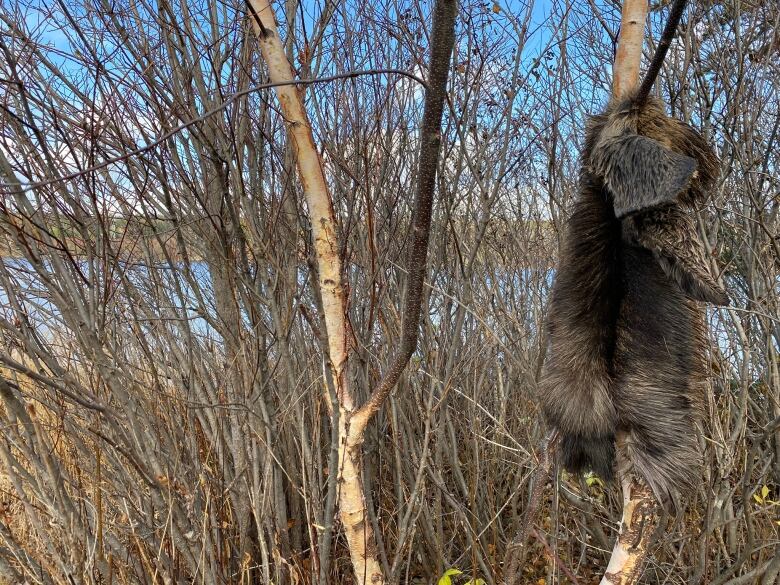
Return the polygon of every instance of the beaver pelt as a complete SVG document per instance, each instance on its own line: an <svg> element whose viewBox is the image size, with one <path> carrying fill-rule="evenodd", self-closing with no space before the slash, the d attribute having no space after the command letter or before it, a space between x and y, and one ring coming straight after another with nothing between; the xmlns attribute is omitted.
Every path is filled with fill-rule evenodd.
<svg viewBox="0 0 780 585"><path fill-rule="evenodd" d="M569 218L548 310L546 360L540 382L540 400L547 422L561 433L561 462L572 472L591 470L606 479L613 476L616 431L626 431L626 454L661 502L677 502L679 494L694 486L700 472L699 433L706 385L704 303L729 304L727 295L710 271L707 252L696 234L695 210L705 202L717 178L719 159L701 135L689 125L666 115L661 100L628 98L612 101L604 113L589 119L581 161L578 197Z"/></svg>

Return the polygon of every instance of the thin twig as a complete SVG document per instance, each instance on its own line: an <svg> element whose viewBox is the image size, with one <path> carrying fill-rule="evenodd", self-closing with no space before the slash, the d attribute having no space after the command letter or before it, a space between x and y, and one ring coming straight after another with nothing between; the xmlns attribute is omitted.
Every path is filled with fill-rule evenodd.
<svg viewBox="0 0 780 585"><path fill-rule="evenodd" d="M506 585L514 585L518 580L520 566L524 563L526 552L526 545L541 499L542 493L554 459L559 443L560 436L557 431L553 429L542 442L540 459L532 480L531 494L528 502L520 529L514 540L508 545L504 561Z"/></svg>
<svg viewBox="0 0 780 585"><path fill-rule="evenodd" d="M221 104L207 111L202 115L180 125L165 133L148 144L120 156L108 159L85 169L50 180L34 182L21 182L0 184L0 194L4 191L15 194L19 194L51 185L64 183L105 168L153 149L178 133L194 125L199 123L220 112L237 100L250 94L261 90L290 85L300 85L304 86L369 75L394 74L409 78L427 88L427 83L419 77L405 70L388 68L356 71L313 79L297 79L260 84L232 94Z"/></svg>

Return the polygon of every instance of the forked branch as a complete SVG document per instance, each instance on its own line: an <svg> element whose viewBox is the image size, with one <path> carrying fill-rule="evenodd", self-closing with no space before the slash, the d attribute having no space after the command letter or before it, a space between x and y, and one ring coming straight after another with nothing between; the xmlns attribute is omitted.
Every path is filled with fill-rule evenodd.
<svg viewBox="0 0 780 585"><path fill-rule="evenodd" d="M458 0L437 0L433 9L430 62L420 139L416 192L412 216L411 241L407 263L408 277L403 307L403 320L400 346L396 355L367 402L353 417L352 424L364 429L369 420L379 409L398 381L417 346L424 281L427 265L427 255L436 178L441 147L441 123L451 58L455 37L455 22Z"/></svg>

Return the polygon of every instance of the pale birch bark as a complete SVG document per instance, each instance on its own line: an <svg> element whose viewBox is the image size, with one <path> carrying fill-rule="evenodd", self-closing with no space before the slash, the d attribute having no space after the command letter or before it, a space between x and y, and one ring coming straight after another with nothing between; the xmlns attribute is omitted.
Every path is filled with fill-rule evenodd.
<svg viewBox="0 0 780 585"><path fill-rule="evenodd" d="M314 237L319 276L319 284L333 379L338 401L339 511L358 583L384 583L372 529L367 517L366 503L360 472L360 455L366 426L394 387L417 345L419 323L436 174L441 143L441 122L450 58L454 43L454 26L457 4L456 0L440 0L434 7L431 48L431 63L421 131L422 141L418 165L417 189L415 197L409 267L410 276L404 303L404 320L400 350L366 404L357 411L345 375L349 351L347 339L346 305L336 231L336 221L321 162L315 147L310 125L298 90L292 85L278 86L276 90L286 121L307 203ZM250 14L272 82L284 82L295 78L277 31L274 14L267 0L249 0Z"/></svg>
<svg viewBox="0 0 780 585"><path fill-rule="evenodd" d="M625 0L622 10L621 24L617 50L613 67L613 96L618 97L623 96L638 86L645 25L648 9L648 0Z"/></svg>
<svg viewBox="0 0 780 585"><path fill-rule="evenodd" d="M658 503L646 482L634 473L632 463L625 457L625 435L619 432L616 442L618 461L618 473L620 477L623 495L623 511L619 531L611 557L600 585L630 585L636 583L641 573L641 569L653 531L658 521Z"/></svg>
<svg viewBox="0 0 780 585"><path fill-rule="evenodd" d="M331 200L321 162L314 141L309 120L298 89L295 85L282 85L275 88L286 122L288 135L291 140L308 210L317 258L318 282L322 301L331 366L340 400L347 409L353 408L352 399L342 375L348 358L346 323L344 311L345 299L336 231L336 222ZM295 74L287 58L276 25L274 12L267 0L249 0L251 19L266 64L271 82L278 83L295 79Z"/></svg>
<svg viewBox="0 0 780 585"><path fill-rule="evenodd" d="M309 120L298 88L294 85L276 86L277 96L284 116L307 206L316 254L318 279L329 357L329 367L338 400L339 468L338 472L339 492L339 513L350 553L351 560L358 583L382 584L384 580L376 549L374 534L366 516L365 500L360 474L360 447L363 437L362 433L350 433L349 426L354 404L345 373L349 354L346 315L346 297L342 279L342 268L338 248L336 220L321 161L315 145ZM295 74L287 58L284 46L279 36L273 10L267 0L248 0L250 16L272 83L295 80Z"/></svg>

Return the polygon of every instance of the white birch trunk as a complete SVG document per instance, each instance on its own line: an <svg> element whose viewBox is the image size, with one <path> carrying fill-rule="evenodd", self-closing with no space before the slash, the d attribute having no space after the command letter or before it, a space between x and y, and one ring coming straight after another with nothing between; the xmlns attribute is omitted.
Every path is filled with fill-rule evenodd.
<svg viewBox="0 0 780 585"><path fill-rule="evenodd" d="M374 535L367 518L360 471L360 450L364 432L349 432L350 419L354 409L353 398L348 386L346 375L346 365L349 356L345 290L342 281L341 260L339 256L335 216L321 161L316 149L309 121L299 91L295 85L283 85L275 88L286 122L288 136L292 144L298 172L303 188L313 236L317 261L319 285L332 375L339 404L339 474L338 510L348 544L354 571L359 584L382 585L384 579L376 553ZM294 80L295 76L278 33L274 13L267 0L249 0L251 18L272 83Z"/></svg>

